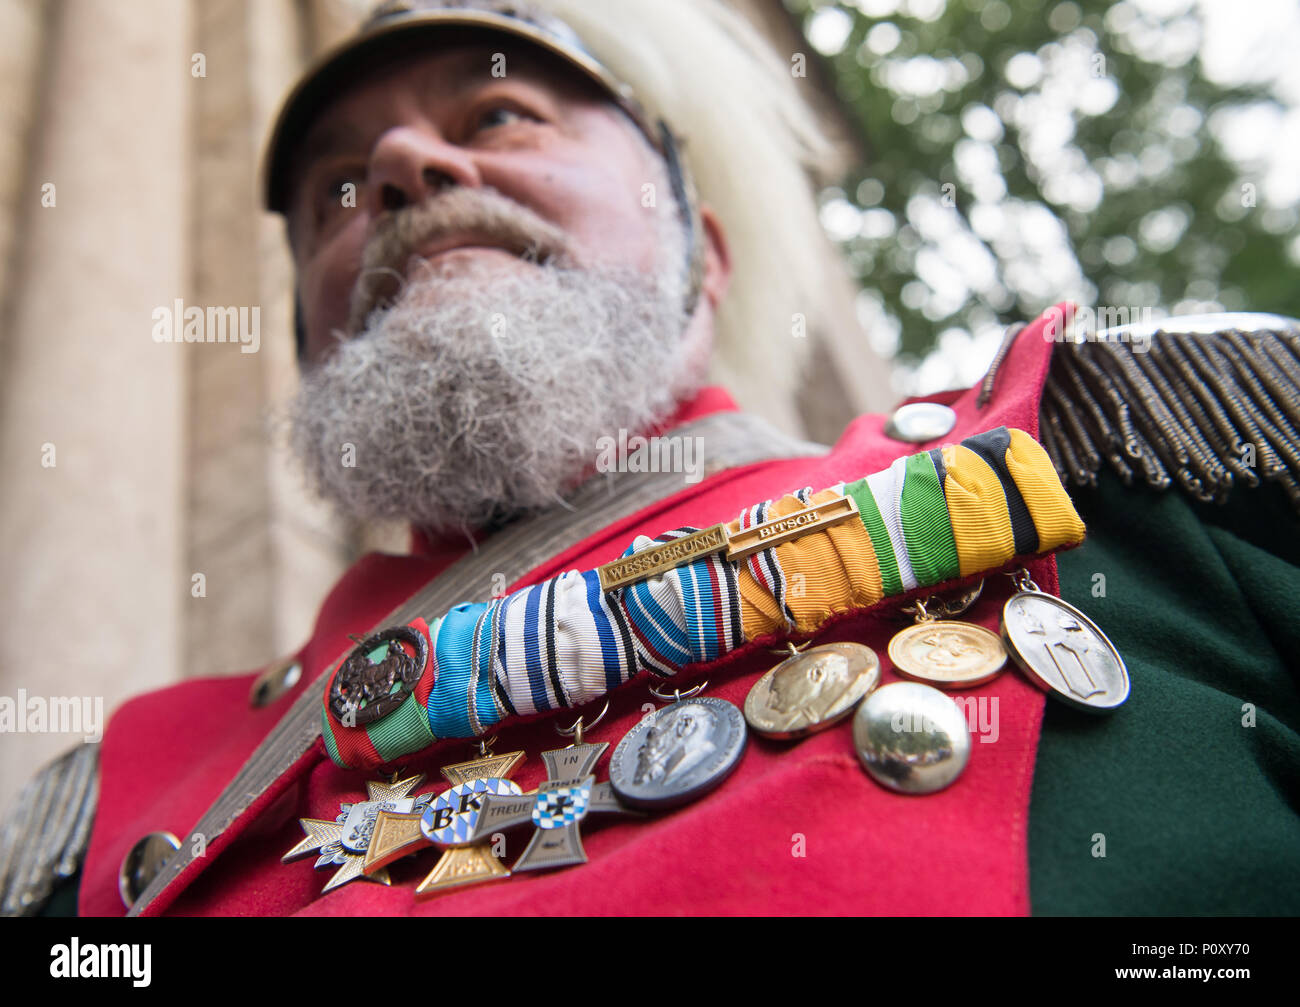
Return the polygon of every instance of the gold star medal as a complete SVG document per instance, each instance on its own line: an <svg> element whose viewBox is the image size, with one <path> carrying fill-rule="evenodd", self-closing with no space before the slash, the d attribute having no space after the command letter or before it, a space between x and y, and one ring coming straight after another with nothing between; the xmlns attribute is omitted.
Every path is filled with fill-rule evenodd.
<svg viewBox="0 0 1300 1007"><path fill-rule="evenodd" d="M492 851L490 841L475 841L471 837L479 818L482 799L489 795L501 797L522 795L522 789L508 778L525 756L521 750L493 756L481 742L479 758L444 767L441 771L452 787L432 799L425 808L412 811L390 810L380 811L362 869L366 875L385 874L389 863L431 844L444 851L433 869L416 888L416 896L426 896L453 887L507 877L511 874Z"/></svg>
<svg viewBox="0 0 1300 1007"><path fill-rule="evenodd" d="M303 818L298 820L307 836L281 858L283 863L312 852L319 852L315 869L337 864L339 869L324 887L322 894L362 876L387 885L391 882L386 869L367 874L363 870L366 854L371 845L379 815L385 812L411 813L420 814L433 795L427 794L414 798L407 795L424 780L424 774L418 774L398 780L396 774L390 783L367 782L368 801L340 804L340 813L334 821Z"/></svg>

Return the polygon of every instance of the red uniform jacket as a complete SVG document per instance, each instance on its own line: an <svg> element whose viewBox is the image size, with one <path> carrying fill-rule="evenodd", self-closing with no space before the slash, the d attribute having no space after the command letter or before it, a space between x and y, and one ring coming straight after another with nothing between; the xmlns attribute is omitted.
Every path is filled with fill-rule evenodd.
<svg viewBox="0 0 1300 1007"><path fill-rule="evenodd" d="M1027 817L1044 696L1012 669L970 694L997 700L997 738L988 744L973 736L970 763L956 784L934 795L904 796L885 789L866 776L856 757L848 722L799 741L777 742L753 737L737 770L718 790L682 808L638 820L592 815L581 824L589 864L521 875L417 899L413 889L439 856L431 847L391 866L391 888L362 879L320 895L334 869L313 871L311 857L285 864L280 857L303 837L298 817L334 820L341 802L365 801L367 773L338 769L318 742L164 891L150 913L235 915L718 914L1025 914L1029 911ZM459 547L440 546L405 556L371 554L358 561L331 591L300 657L305 672L297 688L263 709L249 708L250 675L189 681L127 702L111 719L102 745L100 803L80 889L81 914L121 915L116 876L123 856L142 835L163 829L184 837L291 704L349 644L348 634L365 632L459 556ZM607 527L532 571L509 589L612 561L637 535L731 520L746 506L806 486L820 488L882 470L897 458L941 443L904 444L884 434L885 417L867 414L850 423L829 455L728 469ZM1039 400L1050 358L1046 314L1021 334L999 372L996 395L978 409L975 390L936 398L955 407L959 420L946 443L1004 424L1037 434ZM553 728L575 718L568 713L500 727L496 753L522 749L529 756L512 777L527 791L545 778L540 752L568 744ZM683 680L709 679L708 693L742 706L749 687L780 658L749 646L715 663L685 670ZM644 674L611 694L610 712L586 739L616 744L653 703ZM888 640L902 625L892 617L862 614L834 623L816 641L853 640L870 646L881 656L884 683L898 678L885 656ZM416 793L446 788L438 768L475 757L476 747L456 740L442 742L403 763L402 771L428 774ZM995 630L1011 582L996 575L966 618ZM724 392L709 388L681 413L681 421L734 406ZM1042 589L1057 592L1055 562L1048 558L1029 567ZM521 850L530 830L511 835L506 864Z"/></svg>

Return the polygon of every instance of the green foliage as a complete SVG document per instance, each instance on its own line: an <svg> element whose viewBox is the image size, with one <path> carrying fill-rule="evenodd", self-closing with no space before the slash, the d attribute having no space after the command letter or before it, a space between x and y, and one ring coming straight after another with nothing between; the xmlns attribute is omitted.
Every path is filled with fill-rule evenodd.
<svg viewBox="0 0 1300 1007"><path fill-rule="evenodd" d="M796 8L811 42L822 51L840 99L867 142L868 162L842 188L824 194L823 221L844 247L869 303L878 302L881 322L897 331L899 363L916 364L946 328L980 336L1068 297L1087 305L1150 310L1154 316L1201 310L1261 310L1300 316L1300 285L1293 282L1299 245L1296 206L1270 206L1262 179L1229 156L1213 127L1221 110L1275 102L1265 88L1229 88L1207 78L1199 56L1203 24L1197 7L1158 16L1131 2L999 0L864 0L842 6L801 0Z"/></svg>

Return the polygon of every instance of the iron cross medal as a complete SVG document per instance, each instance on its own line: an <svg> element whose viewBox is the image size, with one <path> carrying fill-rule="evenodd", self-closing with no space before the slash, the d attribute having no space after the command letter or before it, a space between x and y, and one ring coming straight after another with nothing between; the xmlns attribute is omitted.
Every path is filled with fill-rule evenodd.
<svg viewBox="0 0 1300 1007"><path fill-rule="evenodd" d="M523 853L512 867L515 872L559 867L587 862L587 857L581 841L579 823L591 812L629 812L619 803L609 782L597 784L592 770L609 746L603 743L580 743L541 754L549 774L536 793L517 797L486 795L481 800L481 811L470 837L470 842L481 842L495 832L530 823L536 828Z"/></svg>

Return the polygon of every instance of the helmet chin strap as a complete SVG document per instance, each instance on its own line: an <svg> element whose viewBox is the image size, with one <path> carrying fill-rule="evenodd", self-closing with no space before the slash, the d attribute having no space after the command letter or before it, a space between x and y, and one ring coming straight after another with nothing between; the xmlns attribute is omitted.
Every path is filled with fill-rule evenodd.
<svg viewBox="0 0 1300 1007"><path fill-rule="evenodd" d="M686 268L687 289L684 311L685 317L690 318L697 307L702 288L704 265L704 246L701 240L701 225L694 185L680 157L678 141L666 123L661 119L657 121L660 146L674 196L683 220L686 242Z"/></svg>
<svg viewBox="0 0 1300 1007"><path fill-rule="evenodd" d="M306 333L300 294L295 285L293 321L295 344L298 361L301 365L306 349Z"/></svg>

